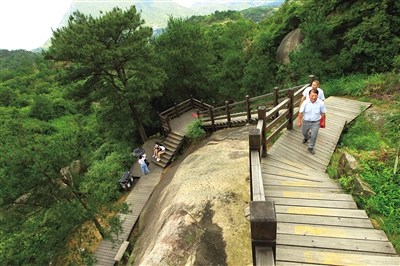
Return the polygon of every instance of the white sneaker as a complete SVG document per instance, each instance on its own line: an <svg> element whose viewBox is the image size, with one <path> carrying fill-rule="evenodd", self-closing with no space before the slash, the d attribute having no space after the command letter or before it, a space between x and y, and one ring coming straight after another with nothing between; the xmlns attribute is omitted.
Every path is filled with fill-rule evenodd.
<svg viewBox="0 0 400 266"><path fill-rule="evenodd" d="M160 160L158 157L157 159L158 163Z"/></svg>

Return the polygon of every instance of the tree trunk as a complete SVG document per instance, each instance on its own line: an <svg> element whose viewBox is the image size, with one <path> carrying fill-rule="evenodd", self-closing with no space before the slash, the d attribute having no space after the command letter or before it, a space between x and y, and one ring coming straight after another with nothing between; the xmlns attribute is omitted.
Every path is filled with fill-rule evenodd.
<svg viewBox="0 0 400 266"><path fill-rule="evenodd" d="M62 182L68 186L71 192L74 196L80 203L85 210L88 211L89 209L87 205L82 199L76 192L67 179L61 178ZM104 230L100 223L96 217L93 217L92 220L96 227L103 239L106 237L104 231ZM52 184L54 185L53 181Z"/></svg>
<svg viewBox="0 0 400 266"><path fill-rule="evenodd" d="M129 102L130 107L132 112L132 118L136 123L137 128L138 126L139 133L141 137L143 143L145 143L148 139L148 138L145 131L143 124L140 119L140 117L135 107L133 102Z"/></svg>

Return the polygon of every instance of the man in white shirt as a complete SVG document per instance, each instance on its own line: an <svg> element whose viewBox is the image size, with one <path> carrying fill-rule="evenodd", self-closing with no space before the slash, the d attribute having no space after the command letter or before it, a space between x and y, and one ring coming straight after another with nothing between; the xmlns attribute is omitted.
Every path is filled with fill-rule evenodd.
<svg viewBox="0 0 400 266"><path fill-rule="evenodd" d="M305 144L310 139L308 146L308 150L311 154L315 154L314 148L319 130L320 126L324 126L324 122L320 125L320 120L324 117L326 112L326 108L324 102L318 98L319 90L309 90L309 98L304 101L301 106L299 111L298 120L298 126L301 127L303 136L304 136L303 143ZM309 137L309 132L311 132L311 137Z"/></svg>
<svg viewBox="0 0 400 266"><path fill-rule="evenodd" d="M318 80L314 80L312 83L312 85L303 90L300 106L304 101L305 100L309 98L309 92L312 90L318 90L318 99L319 99L323 101L325 100L324 93L322 89L320 87L319 89L320 83Z"/></svg>

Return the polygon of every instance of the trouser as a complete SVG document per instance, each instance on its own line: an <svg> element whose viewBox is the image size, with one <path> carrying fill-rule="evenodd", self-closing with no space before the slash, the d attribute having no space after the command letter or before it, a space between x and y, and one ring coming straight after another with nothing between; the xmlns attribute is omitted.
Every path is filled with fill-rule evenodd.
<svg viewBox="0 0 400 266"><path fill-rule="evenodd" d="M140 164L141 169L144 175L145 173L145 175L148 174L150 172L146 164L144 163L145 164Z"/></svg>
<svg viewBox="0 0 400 266"><path fill-rule="evenodd" d="M319 121L307 121L303 120L302 123L302 133L304 137L304 139L310 139L308 143L308 148L314 148L317 137L319 131L320 125ZM309 132L311 132L311 136L309 138Z"/></svg>

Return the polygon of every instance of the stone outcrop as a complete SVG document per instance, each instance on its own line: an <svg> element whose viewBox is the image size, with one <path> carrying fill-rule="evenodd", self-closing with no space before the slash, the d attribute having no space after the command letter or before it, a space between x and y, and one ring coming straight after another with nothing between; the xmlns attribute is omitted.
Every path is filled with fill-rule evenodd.
<svg viewBox="0 0 400 266"><path fill-rule="evenodd" d="M357 195L358 196L366 197L367 198L372 196L376 194L372 189L367 182L363 181L359 175L357 174L356 174L353 179L353 183L354 187L353 190L353 194Z"/></svg>
<svg viewBox="0 0 400 266"><path fill-rule="evenodd" d="M135 245L129 264L138 265L251 265L251 248L249 224L245 216L244 211L249 202L248 127L220 130L201 143L202 147L187 155L185 159L176 166L176 171L172 176L168 176L171 169L167 169L140 217L138 227L140 234Z"/></svg>
<svg viewBox="0 0 400 266"><path fill-rule="evenodd" d="M344 175L349 176L355 175L359 170L360 168L360 166L358 162L353 156L346 152L343 152L339 159L338 174L337 178Z"/></svg>
<svg viewBox="0 0 400 266"><path fill-rule="evenodd" d="M285 64L289 63L289 55L297 46L301 44L303 37L299 28L297 28L288 33L281 42L277 50L277 61Z"/></svg>
<svg viewBox="0 0 400 266"><path fill-rule="evenodd" d="M343 152L339 160L338 170L338 174L337 179L341 176L349 176L353 177L352 181L353 189L352 193L357 196L368 197L376 194L372 189L367 182L366 182L359 176L358 172L360 171L361 167L358 162L353 156L346 152Z"/></svg>

